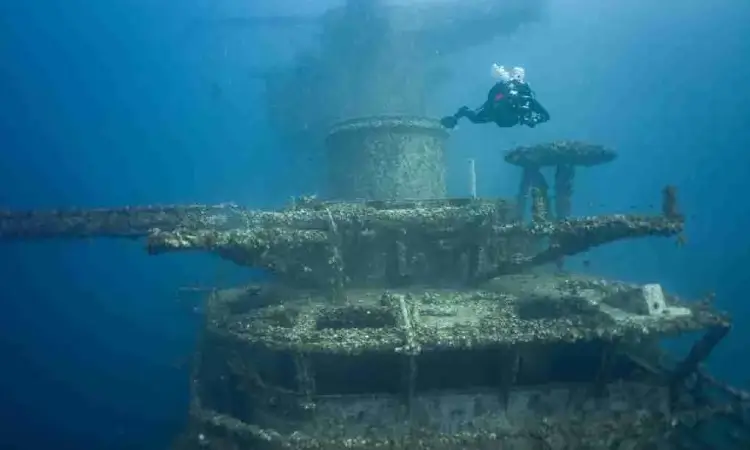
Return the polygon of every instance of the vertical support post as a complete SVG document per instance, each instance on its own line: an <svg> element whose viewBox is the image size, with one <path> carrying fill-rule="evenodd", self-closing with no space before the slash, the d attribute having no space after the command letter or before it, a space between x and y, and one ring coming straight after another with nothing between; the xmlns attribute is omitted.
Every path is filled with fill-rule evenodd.
<svg viewBox="0 0 750 450"><path fill-rule="evenodd" d="M475 159L469 159L469 182L470 196L473 200L477 198L477 181L476 174Z"/></svg>
<svg viewBox="0 0 750 450"><path fill-rule="evenodd" d="M532 201L532 222L545 222L549 220L549 187L545 178L538 167L525 167L524 172L528 178L528 194L530 194Z"/></svg>
<svg viewBox="0 0 750 450"><path fill-rule="evenodd" d="M294 355L294 361L298 388L303 400L300 406L302 411L309 413L314 412L315 408L314 396L315 394L315 380L310 359L308 355L303 353L298 353Z"/></svg>
<svg viewBox="0 0 750 450"><path fill-rule="evenodd" d="M545 194L543 192L540 188L535 186L531 188L532 198L532 223L544 223L548 221L548 208Z"/></svg>
<svg viewBox="0 0 750 450"><path fill-rule="evenodd" d="M421 352L421 347L417 341L415 329L416 323L419 319L418 303L410 296L401 295L398 297L401 314L401 324L404 331L406 344L403 348L403 350L408 359L407 368L407 383L406 399L407 407L410 423L412 418L414 398L416 387L417 365L416 358Z"/></svg>
<svg viewBox="0 0 750 450"><path fill-rule="evenodd" d="M385 249L385 277L386 281L390 287L399 287L408 282L408 272L407 249L404 243L404 235L402 231L394 231L382 237Z"/></svg>
<svg viewBox="0 0 750 450"><path fill-rule="evenodd" d="M687 357L679 364L670 377L669 384L671 400L676 401L678 388L683 382L686 379L698 369L699 364L707 358L716 346L728 333L731 328L729 324L722 324L713 327L707 331L705 335L697 342L693 346Z"/></svg>
<svg viewBox="0 0 750 450"><path fill-rule="evenodd" d="M514 385L517 384L519 374L521 366L521 354L518 346L510 346L509 351L506 357L508 358L508 364L504 364L504 369L502 374L501 389L501 395L504 409L507 411L511 391Z"/></svg>
<svg viewBox="0 0 750 450"><path fill-rule="evenodd" d="M316 408L315 399L316 388L315 381L314 368L309 354L303 351L297 350L293 355L293 359L295 367L295 372L298 392L301 394L300 410L308 414L314 414ZM315 328L318 315L318 311L313 311L308 314L301 314L295 321L294 328L300 331L300 333L308 333Z"/></svg>
<svg viewBox="0 0 750 450"><path fill-rule="evenodd" d="M570 164L561 164L556 167L555 178L555 216L558 221L564 220L571 215L572 205L573 186L575 174L575 166ZM562 270L564 265L564 260L561 256L556 262L558 270Z"/></svg>
<svg viewBox="0 0 750 450"><path fill-rule="evenodd" d="M532 186L532 176L531 171L528 167L524 167L522 171L522 175L516 201L516 212L518 221L524 221L525 216L526 216L528 200L530 194L530 190Z"/></svg>
<svg viewBox="0 0 750 450"><path fill-rule="evenodd" d="M342 239L330 209L327 209L329 224L328 234L330 255L328 261L332 273L329 281L330 285L332 301L336 302L342 302L346 300L345 281L346 276L345 274L343 258L341 253Z"/></svg>
<svg viewBox="0 0 750 450"><path fill-rule="evenodd" d="M572 165L558 165L555 174L555 215L557 220L563 220L570 216L572 207L573 184L575 175L575 167Z"/></svg>
<svg viewBox="0 0 750 450"><path fill-rule="evenodd" d="M482 257L482 249L479 245L471 244L466 251L466 282L469 283L473 282L476 278L479 272L480 266L480 260Z"/></svg>
<svg viewBox="0 0 750 450"><path fill-rule="evenodd" d="M407 411L409 423L411 424L416 386L416 379L418 371L417 362L417 358L421 351L421 346L417 340L416 331L419 321L419 301L408 295L385 293L381 299L381 303L384 303L398 318L399 325L403 333L404 345L400 347L396 348L396 352L404 355L404 370L403 374L404 390L404 401Z"/></svg>

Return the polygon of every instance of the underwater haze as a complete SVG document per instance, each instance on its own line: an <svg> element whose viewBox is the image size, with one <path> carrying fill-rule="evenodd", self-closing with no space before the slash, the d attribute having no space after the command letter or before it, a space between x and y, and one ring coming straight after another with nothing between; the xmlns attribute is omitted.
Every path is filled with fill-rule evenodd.
<svg viewBox="0 0 750 450"><path fill-rule="evenodd" d="M747 286L750 270L750 126L750 2L739 0L559 0L519 1L401 0L381 1L161 0L15 0L0 3L0 209L86 208L133 205L235 202L250 208L279 208L293 196L323 193L325 169L320 146L328 125L347 116L391 112L441 117L464 105L480 105L492 83L490 64L520 65L553 119L535 128L509 129L463 123L452 133L447 154L449 195L468 196L467 159L476 159L478 195L514 197L521 173L503 161L503 152L519 145L566 139L592 141L617 150L617 161L579 173L572 214L658 212L662 186L676 185L687 221L684 246L662 238L614 244L570 260L568 269L637 282L658 282L682 296L695 299L715 291L718 305L732 314L736 325L709 363L721 379L750 388L750 366L745 351L750 336ZM189 364L202 316L200 295L178 290L182 287L233 286L258 275L211 256L187 254L148 257L140 240L0 242L0 358L0 448L165 449L187 420ZM402 83L403 72L414 74L409 84Z"/></svg>

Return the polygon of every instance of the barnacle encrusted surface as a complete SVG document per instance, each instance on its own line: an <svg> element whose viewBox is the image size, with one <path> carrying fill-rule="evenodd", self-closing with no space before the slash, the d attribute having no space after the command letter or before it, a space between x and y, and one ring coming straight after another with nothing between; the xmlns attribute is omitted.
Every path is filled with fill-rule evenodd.
<svg viewBox="0 0 750 450"><path fill-rule="evenodd" d="M490 217L494 216L503 221L511 220L510 204L505 200L435 199L417 200L334 202L310 200L301 205L294 204L281 210L252 210L230 203L211 205L167 205L112 208L9 211L0 211L0 239L78 238L101 237L142 237L157 229L163 231L211 229L220 231L243 228L272 227L325 230L329 227L329 211L333 213L337 222L349 224L365 219L395 221L402 220L417 225L433 219L438 227L441 220L467 221L480 216Z"/></svg>
<svg viewBox="0 0 750 450"><path fill-rule="evenodd" d="M0 211L0 239L80 238L103 237L143 237L152 229L173 230L179 228L197 229L201 228L226 229L247 226L248 215L255 216L246 210L232 203L212 205L162 205L113 208L43 210L11 211Z"/></svg>
<svg viewBox="0 0 750 450"><path fill-rule="evenodd" d="M527 343L571 342L596 339L614 340L618 338L678 333L697 330L729 322L726 317L694 306L690 315L670 316L668 312L658 316L644 316L625 313L613 315L605 299L634 286L595 279L530 275L513 275L498 278L477 289L465 290L431 289L407 290L356 290L347 292L347 304L332 305L326 298L305 292L291 295L279 304L237 315L227 314L228 308L234 301L243 301L242 295L237 293L233 300L224 299L211 316L211 328L231 335L235 339L288 351L356 354L370 351L393 352L405 345L405 337L400 320L399 300L403 298L414 313L410 323L417 341L422 350L466 349ZM686 306L676 298L670 296L670 306Z"/></svg>
<svg viewBox="0 0 750 450"><path fill-rule="evenodd" d="M367 199L376 200L441 198L446 196L444 148L448 134L435 119L416 117L382 116L354 119L335 125L327 136L326 143L328 155L329 197L339 200Z"/></svg>
<svg viewBox="0 0 750 450"><path fill-rule="evenodd" d="M564 140L548 143L518 147L506 153L505 162L523 167L533 167L567 165L580 166L593 166L613 161L617 155L614 151L601 145L588 143L580 141Z"/></svg>
<svg viewBox="0 0 750 450"><path fill-rule="evenodd" d="M680 233L684 223L661 217L615 215L577 218L555 222L507 223L498 219L498 204L478 202L464 207L443 206L432 208L416 208L383 210L349 205L317 211L290 211L281 223L298 223L319 224L321 228L335 224L343 272L351 279L358 278L354 272L376 276L378 272L396 271L398 276L413 276L438 283L441 275L463 277L464 281L483 280L506 273L517 272L620 239L650 236L668 236ZM290 267L307 267L311 270L319 269L322 276L326 277L332 249L326 233L320 230L285 228L269 229L258 228L226 231L198 230L156 231L149 238L149 248L152 253L186 250L210 250L237 263L250 266L259 265L277 270L283 269L277 262L285 259ZM526 243L546 237L553 238L553 243L539 252L529 252Z"/></svg>
<svg viewBox="0 0 750 450"><path fill-rule="evenodd" d="M607 378L608 359L632 345L642 347L662 336L729 325L729 318L700 304L689 305L668 294L668 306L682 309L683 314L640 315L610 307L608 299L640 286L588 277L571 275L528 274L499 277L475 289L349 290L346 304L333 304L311 291L253 287L214 294L209 302L205 345L194 379L190 429L176 448L193 449L207 446L238 445L301 449L333 449L362 448L423 449L508 448L522 450L541 448L638 448L656 442L672 442L674 428L683 422L693 424L732 412L730 407L712 404L671 405L669 386L647 374L617 381ZM474 380L472 372L495 359L494 388L444 391L430 389L424 384L450 376L445 372L429 375L439 360L443 371L458 365L454 372ZM556 380L553 367L582 363L576 349L593 342L600 342L601 362L593 356L594 376L582 383L531 385L536 376ZM356 384L373 389L357 394L343 394L359 375L365 377ZM253 399L253 410L238 409L238 397ZM380 383L391 378L398 393L385 393ZM285 376L287 364L296 369L296 377ZM573 359L556 361L564 354Z"/></svg>

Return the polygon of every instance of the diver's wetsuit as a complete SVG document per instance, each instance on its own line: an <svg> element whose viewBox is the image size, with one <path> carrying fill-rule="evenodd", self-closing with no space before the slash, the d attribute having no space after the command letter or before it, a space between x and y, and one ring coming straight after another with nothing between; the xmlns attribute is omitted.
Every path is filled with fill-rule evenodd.
<svg viewBox="0 0 750 450"><path fill-rule="evenodd" d="M521 124L533 127L550 119L549 112L535 99L534 94L528 84L511 80L507 82L498 82L489 90L487 99L484 104L475 110L469 108L465 106L461 108L452 116L447 116L441 120L442 125L448 128L454 128L460 118L466 118L471 122L477 124L494 122L497 126L505 128Z"/></svg>

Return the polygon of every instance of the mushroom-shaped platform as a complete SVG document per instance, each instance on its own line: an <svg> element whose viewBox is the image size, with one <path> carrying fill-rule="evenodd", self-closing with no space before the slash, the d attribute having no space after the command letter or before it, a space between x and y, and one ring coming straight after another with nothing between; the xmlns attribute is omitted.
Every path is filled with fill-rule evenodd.
<svg viewBox="0 0 750 450"><path fill-rule="evenodd" d="M614 151L601 145L569 140L519 147L507 152L504 160L511 164L522 167L524 171L518 196L518 212L521 218L525 211L527 194L533 189L539 193L540 202L535 201L534 210L545 209L548 202L547 197L548 185L540 171L541 167L556 166L555 183L555 213L558 220L569 216L571 211L571 200L576 166L589 167L610 162L616 159L617 155ZM533 215L537 217L546 215L538 212Z"/></svg>
<svg viewBox="0 0 750 450"><path fill-rule="evenodd" d="M617 155L614 151L603 146L579 141L557 141L550 143L518 147L508 152L505 157L505 161L511 164L526 168L526 167L565 166L563 165L590 167L610 162L616 159Z"/></svg>

